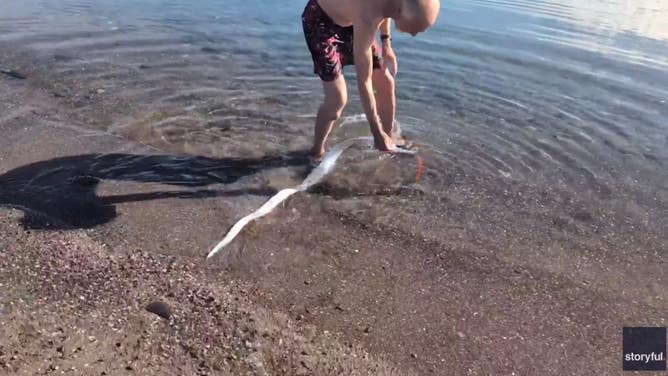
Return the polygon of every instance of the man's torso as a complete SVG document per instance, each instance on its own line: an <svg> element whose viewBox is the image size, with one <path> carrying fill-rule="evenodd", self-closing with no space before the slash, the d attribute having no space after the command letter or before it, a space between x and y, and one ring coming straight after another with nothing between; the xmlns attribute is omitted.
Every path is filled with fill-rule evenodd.
<svg viewBox="0 0 668 376"><path fill-rule="evenodd" d="M380 19L380 14L374 15L374 11L382 0L317 0L319 5L336 24L343 27L352 26L358 20L366 20L370 21L374 19Z"/></svg>

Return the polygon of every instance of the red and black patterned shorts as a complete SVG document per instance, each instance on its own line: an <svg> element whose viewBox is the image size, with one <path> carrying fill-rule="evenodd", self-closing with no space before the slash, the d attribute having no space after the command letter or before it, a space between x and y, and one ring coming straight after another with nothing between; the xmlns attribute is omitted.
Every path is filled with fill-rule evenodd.
<svg viewBox="0 0 668 376"><path fill-rule="evenodd" d="M344 65L354 65L353 46L353 26L343 27L338 25L325 13L316 0L309 0L302 15L302 23L306 42L311 53L314 65L314 72L324 81L333 81L341 72ZM382 65L382 58L379 54L380 49L375 41L372 46L373 64L373 69L380 69Z"/></svg>

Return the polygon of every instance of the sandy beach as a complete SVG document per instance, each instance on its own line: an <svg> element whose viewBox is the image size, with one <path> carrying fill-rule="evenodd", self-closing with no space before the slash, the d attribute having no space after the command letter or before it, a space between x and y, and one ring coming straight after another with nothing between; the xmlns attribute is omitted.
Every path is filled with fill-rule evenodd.
<svg viewBox="0 0 668 376"><path fill-rule="evenodd" d="M208 265L203 256L237 218L260 205L276 187L256 183L256 193L234 194L245 188L213 178L179 180L178 173L196 175L197 157L185 156L169 171L162 169L170 154L96 129L70 113L75 111L65 98L56 98L32 75L40 73L23 68L28 78L1 77L3 151L1 170L2 229L0 261L3 305L0 363L5 374L133 374L511 374L614 374L619 373L620 332L623 325L666 325L665 235L659 222L642 209L615 200L611 192L588 198L512 182L504 184L489 178L452 173L446 189L438 194L409 190L359 199L353 194L310 193L296 196L270 216L251 226L229 252ZM174 312L170 322L144 309L154 301L165 302ZM261 174L229 163L219 167L218 178L233 174ZM279 172L298 181L305 166L278 166ZM404 207L401 217L383 217L384 204ZM154 171L158 178L141 178L141 173Z"/></svg>
<svg viewBox="0 0 668 376"><path fill-rule="evenodd" d="M622 375L621 338L623 326L666 326L668 307L666 250L668 246L668 191L655 185L604 180L585 174L570 187L498 176L436 148L409 127L406 132L420 144L426 170L416 183L416 159L382 157L372 151L354 148L342 158L337 169L313 190L295 195L268 216L250 225L222 254L207 263L206 255L236 220L256 209L279 189L298 185L310 170L307 154L315 104L295 106L307 93L275 96L262 94L262 82L233 80L224 67L234 65L234 57L194 43L172 60L158 60L149 50L122 64L63 49L33 50L5 40L0 46L0 168L0 375ZM365 128L339 127L335 140L364 134ZM118 49L135 47L119 42Z"/></svg>

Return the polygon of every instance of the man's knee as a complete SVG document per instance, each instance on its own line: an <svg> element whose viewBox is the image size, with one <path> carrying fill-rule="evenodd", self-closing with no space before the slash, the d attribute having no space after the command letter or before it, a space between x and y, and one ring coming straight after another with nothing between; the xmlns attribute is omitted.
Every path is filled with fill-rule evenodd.
<svg viewBox="0 0 668 376"><path fill-rule="evenodd" d="M324 111L325 115L334 120L338 119L340 117L347 102L347 96L345 92L338 92L334 93L331 93L325 97L325 100L323 104L322 109Z"/></svg>

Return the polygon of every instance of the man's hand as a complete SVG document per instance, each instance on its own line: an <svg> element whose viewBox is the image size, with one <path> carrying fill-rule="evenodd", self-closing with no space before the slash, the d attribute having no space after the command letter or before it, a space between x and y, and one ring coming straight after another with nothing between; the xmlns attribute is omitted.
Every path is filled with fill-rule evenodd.
<svg viewBox="0 0 668 376"><path fill-rule="evenodd" d="M378 150L388 152L395 151L396 147L397 147L395 142L390 136L383 132L383 133L374 136L374 145Z"/></svg>
<svg viewBox="0 0 668 376"><path fill-rule="evenodd" d="M398 69L397 59L388 39L383 41L382 52L383 61L385 66L390 72L392 76L396 76Z"/></svg>

